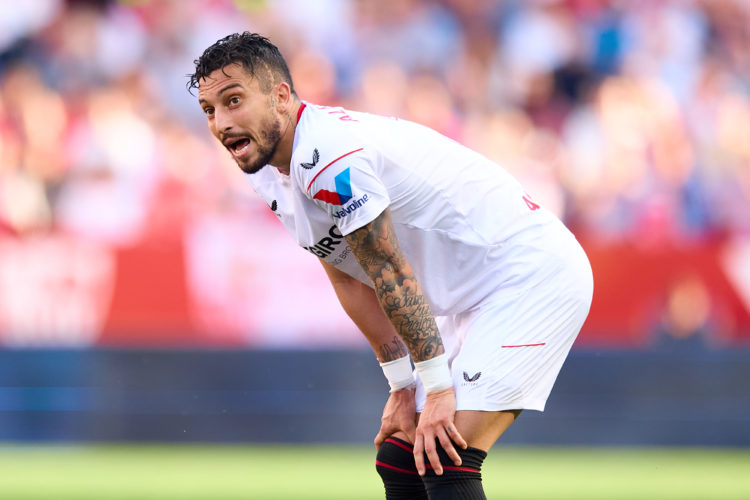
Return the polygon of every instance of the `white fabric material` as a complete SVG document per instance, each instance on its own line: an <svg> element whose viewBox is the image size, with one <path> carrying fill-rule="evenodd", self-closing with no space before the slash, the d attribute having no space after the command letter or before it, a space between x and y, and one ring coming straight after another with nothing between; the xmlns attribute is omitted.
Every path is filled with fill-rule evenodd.
<svg viewBox="0 0 750 500"><path fill-rule="evenodd" d="M562 234L552 243L560 266L539 285L513 290L501 291L488 298L477 308L460 314L438 318L438 324L449 357L458 410L494 411L524 409L543 411L555 381L589 311L593 290L592 272L587 259L575 239ZM418 411L422 411L425 401L425 391L421 380L417 377L416 401Z"/></svg>
<svg viewBox="0 0 750 500"><path fill-rule="evenodd" d="M415 362L415 368L418 373L424 389L426 393L438 392L450 388L452 384L451 372L449 367L447 354L443 354L427 360L419 362Z"/></svg>
<svg viewBox="0 0 750 500"><path fill-rule="evenodd" d="M391 393L415 385L415 380L409 355L389 362L380 363L380 366L389 384Z"/></svg>
<svg viewBox="0 0 750 500"><path fill-rule="evenodd" d="M401 249L411 266L436 317L448 358L459 410L543 409L550 390L589 310L592 291L591 269L581 246L552 213L537 205L510 174L482 156L429 129L407 121L307 104L296 127L290 177L269 166L247 177L259 195L268 203L299 245L368 286L373 286L344 241L344 236L365 225L389 208ZM421 378L417 375L417 408L423 408L425 391Z"/></svg>
<svg viewBox="0 0 750 500"><path fill-rule="evenodd" d="M537 237L548 229L559 231L557 218L543 208L532 210L520 184L502 168L473 151L427 128L407 121L308 104L302 114L296 129L290 176L286 177L270 166L247 178L261 197L270 205L277 200L277 214L298 244L369 286L369 280L341 237L370 222L388 206L401 248L420 282L424 293L435 315L451 315L470 309L498 289L532 284L543 279L542 268L546 259L546 243ZM352 197L340 205L314 198L320 192L334 193L348 179Z"/></svg>

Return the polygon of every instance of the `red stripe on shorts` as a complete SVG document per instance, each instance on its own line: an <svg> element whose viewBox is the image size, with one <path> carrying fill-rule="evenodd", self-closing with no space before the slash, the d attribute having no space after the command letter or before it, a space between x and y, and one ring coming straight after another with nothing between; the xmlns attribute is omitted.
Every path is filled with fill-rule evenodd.
<svg viewBox="0 0 750 500"><path fill-rule="evenodd" d="M533 344L515 345L504 345L500 347L502 348L508 348L527 347L543 346L547 344L544 342L540 343Z"/></svg>

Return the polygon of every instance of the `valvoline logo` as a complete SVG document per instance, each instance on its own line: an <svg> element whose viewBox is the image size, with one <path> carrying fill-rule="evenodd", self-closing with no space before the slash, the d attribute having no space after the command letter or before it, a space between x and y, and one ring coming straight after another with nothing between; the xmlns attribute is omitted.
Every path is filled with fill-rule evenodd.
<svg viewBox="0 0 750 500"><path fill-rule="evenodd" d="M336 191L330 191L323 188L314 194L313 198L323 201L329 204L343 207L332 214L335 218L340 218L351 213L368 201L368 194L364 194L361 198L353 199L353 195L350 180L350 168L347 168L337 175L334 179Z"/></svg>
<svg viewBox="0 0 750 500"><path fill-rule="evenodd" d="M345 169L334 178L336 191L330 191L323 189L319 190L313 197L314 199L318 199L327 203L335 205L344 205L353 197L350 180L350 168Z"/></svg>

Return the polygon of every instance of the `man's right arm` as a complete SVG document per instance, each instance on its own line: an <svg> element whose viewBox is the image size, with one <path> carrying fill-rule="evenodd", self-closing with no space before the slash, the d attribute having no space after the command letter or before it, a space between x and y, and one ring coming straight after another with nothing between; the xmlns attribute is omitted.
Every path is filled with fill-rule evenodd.
<svg viewBox="0 0 750 500"><path fill-rule="evenodd" d="M398 335L392 323L382 309L373 289L332 266L321 259L322 264L343 308L367 339L381 364L402 365L394 372L399 376L391 377L395 380L389 382L392 386L404 377L403 389L392 390L385 406L381 419L381 426L374 440L377 449L390 436L394 435L414 444L416 429L416 409L411 364L408 357L409 351ZM388 372L388 368L384 368L384 372Z"/></svg>

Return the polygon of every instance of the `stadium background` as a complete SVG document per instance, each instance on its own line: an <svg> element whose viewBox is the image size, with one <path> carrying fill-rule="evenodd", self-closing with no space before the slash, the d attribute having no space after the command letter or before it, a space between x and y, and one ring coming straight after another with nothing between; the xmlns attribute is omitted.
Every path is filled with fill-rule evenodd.
<svg viewBox="0 0 750 500"><path fill-rule="evenodd" d="M308 101L397 116L428 125L492 158L517 176L536 200L560 215L584 244L594 267L596 287L591 315L561 375L544 416L528 413L502 439L509 445L750 446L750 38L750 3L740 0L611 1L607 0L488 1L484 0L250 0L120 1L0 0L0 440L6 443L199 442L368 444L376 429L387 390L372 353L340 308L315 257L295 247L269 209L252 192L227 154L213 143L195 98L184 89L193 61L209 44L228 33L247 30L266 33L288 58L298 94Z"/></svg>

